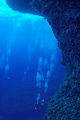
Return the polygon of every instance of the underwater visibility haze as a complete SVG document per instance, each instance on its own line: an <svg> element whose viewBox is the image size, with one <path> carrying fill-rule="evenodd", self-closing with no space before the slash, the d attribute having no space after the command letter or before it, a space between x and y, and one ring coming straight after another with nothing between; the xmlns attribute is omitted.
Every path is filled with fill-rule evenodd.
<svg viewBox="0 0 80 120"><path fill-rule="evenodd" d="M65 69L60 63L62 58L61 55L61 51L59 50L57 41L47 20L40 16L30 14L22 13L15 11L14 11L7 5L5 0L0 0L0 120L46 120L45 116L45 112L47 104L49 101L51 97L57 90L62 82L64 78L65 73Z"/></svg>

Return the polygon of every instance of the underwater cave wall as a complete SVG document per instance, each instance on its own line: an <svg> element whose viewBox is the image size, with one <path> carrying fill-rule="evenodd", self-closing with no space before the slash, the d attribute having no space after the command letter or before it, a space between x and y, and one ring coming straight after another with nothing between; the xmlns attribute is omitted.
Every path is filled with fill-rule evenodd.
<svg viewBox="0 0 80 120"><path fill-rule="evenodd" d="M29 11L32 13L41 15L46 18L51 26L54 33L58 41L58 45L62 51L63 60L61 63L66 66L67 71L63 84L60 89L56 95L52 97L51 101L49 103L48 108L46 113L47 115L48 120L80 120L80 1L78 0L66 0L68 1L62 0L26 0L26 9L24 10L24 5L21 6L23 12L24 11ZM24 3L24 0L21 2ZM16 9L18 9L17 6ZM10 0L6 0L8 1ZM19 2L18 3L19 5ZM13 5L12 6L13 8Z"/></svg>

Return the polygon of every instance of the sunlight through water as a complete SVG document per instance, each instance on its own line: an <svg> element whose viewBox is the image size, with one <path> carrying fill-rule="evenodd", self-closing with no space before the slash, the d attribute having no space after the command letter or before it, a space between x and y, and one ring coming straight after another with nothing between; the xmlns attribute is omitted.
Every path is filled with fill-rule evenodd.
<svg viewBox="0 0 80 120"><path fill-rule="evenodd" d="M0 43L0 71L3 70L4 72L4 74L3 74L7 80L13 80L11 79L18 80L23 80L24 82L26 81L30 86L31 84L31 80L33 84L33 80L34 81L37 91L35 96L37 97L35 99L36 103L35 110L37 110L38 103L39 105L40 103L43 107L45 100L45 94L47 94L48 87L51 76L52 76L56 58L57 50L57 41L48 22L43 17L36 15L29 14L23 13L17 12L19 11L14 11L7 5L6 0L0 0ZM26 88L28 87L27 85ZM5 32L5 36L4 34Z"/></svg>

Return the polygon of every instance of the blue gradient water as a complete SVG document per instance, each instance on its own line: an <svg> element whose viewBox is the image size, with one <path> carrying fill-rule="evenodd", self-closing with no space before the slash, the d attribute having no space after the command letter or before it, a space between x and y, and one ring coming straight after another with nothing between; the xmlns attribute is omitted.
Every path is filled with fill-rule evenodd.
<svg viewBox="0 0 80 120"><path fill-rule="evenodd" d="M29 14L25 14L19 13L13 11L9 8L5 7L6 5L3 7L4 9L0 8L1 12L0 13L0 120L46 120L45 115L45 111L48 103L52 95L54 95L60 86L64 78L65 72L65 68L61 64L61 52L58 47L56 38L55 37L50 26L47 21L43 18L39 16L34 16ZM42 100L44 100L43 106L42 104ZM6 11L6 14L4 14L4 11Z"/></svg>

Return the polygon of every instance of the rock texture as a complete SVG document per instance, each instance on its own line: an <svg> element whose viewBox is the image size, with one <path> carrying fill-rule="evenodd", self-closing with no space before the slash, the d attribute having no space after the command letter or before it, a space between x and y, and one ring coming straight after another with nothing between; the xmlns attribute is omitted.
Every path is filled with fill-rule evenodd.
<svg viewBox="0 0 80 120"><path fill-rule="evenodd" d="M7 0L8 4L14 9L14 8L23 12L23 11L26 12L28 11L32 13L41 15L47 19L50 24L55 35L58 41L58 44L62 52L63 59L62 64L66 66L67 71L63 84L60 89L55 96L54 95L49 103L46 113L48 120L80 120L80 0L15 0L13 1L15 2L11 4L11 2L9 2L14 0L11 0Z"/></svg>
<svg viewBox="0 0 80 120"><path fill-rule="evenodd" d="M76 69L68 71L68 73L67 73L63 83L60 89L55 96L53 96L48 105L48 108L46 112L48 120L80 120L80 69L74 70Z"/></svg>

